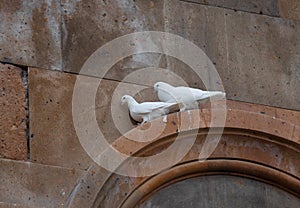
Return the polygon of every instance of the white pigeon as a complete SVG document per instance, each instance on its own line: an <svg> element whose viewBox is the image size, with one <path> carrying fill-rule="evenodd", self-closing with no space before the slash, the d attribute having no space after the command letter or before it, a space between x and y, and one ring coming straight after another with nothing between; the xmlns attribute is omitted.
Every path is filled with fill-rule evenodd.
<svg viewBox="0 0 300 208"><path fill-rule="evenodd" d="M154 88L157 93L159 100L164 102L171 103L183 103L183 107L179 110L181 111L198 108L198 103L200 100L200 102L212 97L218 97L225 98L226 93L219 91L204 91L199 89L181 86L177 87L173 87L172 85L162 82L158 82L154 84Z"/></svg>
<svg viewBox="0 0 300 208"><path fill-rule="evenodd" d="M122 104L127 103L129 108L130 116L136 121L144 123L159 117L167 115L169 113L174 112L179 110L180 106L180 104L175 103L155 102L148 102L138 103L133 97L128 95L124 95L121 100ZM166 116L163 121L166 122Z"/></svg>

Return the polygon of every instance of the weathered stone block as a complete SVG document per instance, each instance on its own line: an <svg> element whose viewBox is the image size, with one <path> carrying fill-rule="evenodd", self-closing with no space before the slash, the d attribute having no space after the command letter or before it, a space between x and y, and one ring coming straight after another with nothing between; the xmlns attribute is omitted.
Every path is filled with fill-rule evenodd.
<svg viewBox="0 0 300 208"><path fill-rule="evenodd" d="M75 168L79 168L86 169L91 161L82 148L76 136L72 120L72 92L76 78L74 75L30 68L29 71L29 88L30 110L30 139L31 161L45 164L56 165Z"/></svg>
<svg viewBox="0 0 300 208"><path fill-rule="evenodd" d="M294 22L282 19L239 12L226 11L226 17L228 48L228 66L227 75L223 76L227 83L226 87L227 95L230 99L240 100L248 102L252 102L279 107L300 110L300 99L299 94L300 84L299 80L300 76L300 56L299 52L300 48L300 23L295 21Z"/></svg>
<svg viewBox="0 0 300 208"><path fill-rule="evenodd" d="M163 1L159 0L149 1L148 0L136 1L132 0L126 1L119 0L110 2L99 0L78 1L62 0L63 10L63 58L64 60L63 67L65 71L78 72L88 57L96 50L106 43L120 36L134 32L154 30L163 31L164 27L163 20ZM116 72L112 72L107 77L117 80L122 79L125 70L125 75L127 75L126 71L147 66L152 66L154 58L147 59L140 56L139 54L128 60L123 61L115 68Z"/></svg>
<svg viewBox="0 0 300 208"><path fill-rule="evenodd" d="M97 126L95 130L99 128L107 142L110 143L134 127L129 117L127 106L121 106L121 97L125 94L135 96L138 101L150 101L156 99L153 90L147 88L147 87L89 77L64 73L31 68L29 71L29 99L31 100L30 109L30 134L31 160L40 163L75 168L85 169L91 164L92 160L84 150L77 135L78 131L87 127L95 125ZM72 110L77 116L81 116L82 126L74 126L74 114L72 114ZM76 79L80 79L83 87L74 91ZM98 144L97 135L90 140L94 145L99 147L104 144ZM96 124L91 118L94 114L96 118ZM78 100L73 100L75 93L78 96ZM78 110L78 106L86 106ZM89 102L91 99L95 106ZM91 131L92 134L97 131Z"/></svg>
<svg viewBox="0 0 300 208"><path fill-rule="evenodd" d="M22 79L23 73L22 69L11 65L5 64L0 64L0 157L22 160L27 160L27 151L26 128L26 95L25 86Z"/></svg>
<svg viewBox="0 0 300 208"><path fill-rule="evenodd" d="M61 24L60 1L54 0L31 1L29 0L22 1L18 0L12 1L0 1L0 17L1 21L0 28L0 61L29 66L33 66L51 69L61 69Z"/></svg>
<svg viewBox="0 0 300 208"><path fill-rule="evenodd" d="M300 100L298 99L297 92L300 87L299 82L300 73L299 69L300 59L299 51L300 39L298 35L300 28L298 21L288 21L283 19L258 15L244 12L235 12L231 10L184 2L167 1L165 5L166 17L166 31L178 34L187 39L193 42L205 52L214 64L221 78L227 94L227 98L237 100L268 105L298 110L300 109ZM203 87L203 85L191 70L186 65L178 64L180 62L167 59L167 65L175 71L181 71L183 75L179 74L179 76L185 77L190 86L199 87ZM180 10L182 15L176 15L176 12ZM284 42L285 47L281 47Z"/></svg>
<svg viewBox="0 0 300 208"><path fill-rule="evenodd" d="M13 207L15 203L17 207L64 207L79 179L83 172L80 170L49 166L27 162L18 162L10 160L0 159L0 176L1 180L0 191L0 198L2 203L10 204Z"/></svg>
<svg viewBox="0 0 300 208"><path fill-rule="evenodd" d="M280 16L284 18L295 20L300 20L300 1L296 0L279 0Z"/></svg>
<svg viewBox="0 0 300 208"><path fill-rule="evenodd" d="M226 32L225 23L224 19L225 15L224 9L205 6L196 4L177 1L167 0L165 4L165 15L166 23L165 28L166 32L174 33L197 45L207 56L208 59L198 60L199 63L208 62L209 58L213 66L219 73L222 78L222 72L227 70L227 44L225 36ZM188 83L192 87L196 87L204 89L214 87L216 91L221 83L212 83L210 82L212 74L208 74L208 76L199 77L196 73L197 70L199 74L205 74L199 72L207 70L203 66L192 69L181 61L183 60L177 60L173 58L167 57L167 68L174 72ZM209 84L205 87L203 82L205 80ZM186 51L182 51L182 53L189 53ZM211 67L206 71L210 72ZM191 57L194 54L190 54ZM180 83L176 83L177 86Z"/></svg>
<svg viewBox="0 0 300 208"><path fill-rule="evenodd" d="M235 10L248 12L262 14L273 16L279 16L278 1L279 0L263 0L265 1L257 0L192 0L188 2L193 2L197 3L210 5L220 7L227 8Z"/></svg>

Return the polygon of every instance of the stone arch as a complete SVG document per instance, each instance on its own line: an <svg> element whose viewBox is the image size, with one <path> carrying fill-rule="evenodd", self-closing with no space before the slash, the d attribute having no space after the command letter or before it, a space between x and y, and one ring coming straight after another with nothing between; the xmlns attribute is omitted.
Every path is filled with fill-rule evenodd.
<svg viewBox="0 0 300 208"><path fill-rule="evenodd" d="M116 174L101 170L102 174L106 176L99 187L95 190L94 197L89 203L94 207L134 207L142 202L146 200L162 188L182 180L197 176L225 174L232 175L236 175L253 179L276 186L300 198L300 154L299 113L291 111L257 105L234 102L228 102L227 117L223 135L217 147L211 156L206 160L199 160L199 148L200 148L209 128L218 128L218 126L211 127L209 122L210 118L210 110L208 109L190 111L188 115L195 116L200 116L202 121L200 127L186 127L180 129L188 134L192 134L197 136L196 142L180 163L153 176L141 178L133 178ZM184 119L186 112L169 115L166 129L158 138L153 141L144 143L140 143L130 140L123 136L116 140L113 145L117 149L121 150L124 153L142 156L143 155L154 154L164 146L171 144L174 140L178 131L178 124L180 119ZM80 203L77 196L81 195L79 190L70 201L70 205L74 205ZM140 126L130 132L133 134L140 128L144 128L144 126ZM158 118L152 122L162 122Z"/></svg>

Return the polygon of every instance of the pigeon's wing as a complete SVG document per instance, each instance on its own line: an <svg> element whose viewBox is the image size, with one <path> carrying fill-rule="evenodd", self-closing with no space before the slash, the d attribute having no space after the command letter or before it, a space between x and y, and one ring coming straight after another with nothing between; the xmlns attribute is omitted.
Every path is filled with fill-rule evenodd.
<svg viewBox="0 0 300 208"><path fill-rule="evenodd" d="M176 97L176 102L181 102L187 103L192 102L196 100L195 94L199 94L199 90L198 92L197 89L181 86L177 87L176 87L174 91L174 97Z"/></svg>
<svg viewBox="0 0 300 208"><path fill-rule="evenodd" d="M139 103L141 104L137 105L132 109L131 109L133 113L142 115L144 114L148 114L154 111L154 110L161 109L167 106L167 104L171 104L169 103L157 102L146 102L142 103Z"/></svg>
<svg viewBox="0 0 300 208"><path fill-rule="evenodd" d="M171 90L159 89L158 92L158 94L157 94L160 101L165 102L169 102L167 103L174 102L175 102L176 99L175 99L172 91Z"/></svg>
<svg viewBox="0 0 300 208"><path fill-rule="evenodd" d="M225 93L218 91L203 91L202 95L198 97L199 96L195 95L196 100L201 100L210 98L219 96L221 97L225 97Z"/></svg>

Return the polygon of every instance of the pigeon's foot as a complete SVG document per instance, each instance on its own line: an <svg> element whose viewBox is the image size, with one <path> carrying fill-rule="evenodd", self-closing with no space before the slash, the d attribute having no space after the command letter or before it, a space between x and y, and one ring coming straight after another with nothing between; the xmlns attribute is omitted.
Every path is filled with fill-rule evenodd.
<svg viewBox="0 0 300 208"><path fill-rule="evenodd" d="M167 116L166 114L163 118L163 122L166 123L167 123Z"/></svg>

